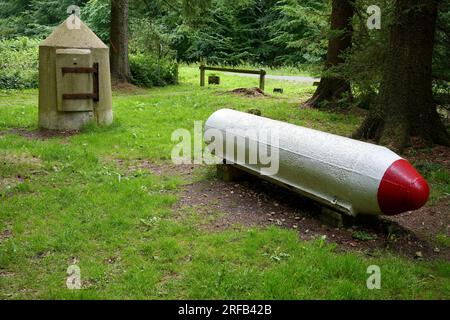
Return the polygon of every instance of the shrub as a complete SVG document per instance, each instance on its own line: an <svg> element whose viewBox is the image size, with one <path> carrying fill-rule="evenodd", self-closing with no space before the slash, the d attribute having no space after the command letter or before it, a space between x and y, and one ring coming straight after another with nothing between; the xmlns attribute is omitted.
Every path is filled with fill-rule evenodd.
<svg viewBox="0 0 450 320"><path fill-rule="evenodd" d="M133 78L133 84L146 87L159 86L164 86L177 83L178 66L176 62L167 58L162 58L158 59L157 56L139 53L130 55L130 65Z"/></svg>
<svg viewBox="0 0 450 320"><path fill-rule="evenodd" d="M38 46L40 41L36 39L24 38L20 38L0 41L0 89L13 89L38 88ZM130 62L132 74L134 79L133 84L146 87L159 86L164 86L176 83L178 67L176 62L172 59L166 57L158 59L156 55L138 53L130 55Z"/></svg>
<svg viewBox="0 0 450 320"><path fill-rule="evenodd" d="M0 89L15 89L34 88L38 87L38 48L39 40L37 40L26 38L18 38L16 39L6 40L0 41Z"/></svg>

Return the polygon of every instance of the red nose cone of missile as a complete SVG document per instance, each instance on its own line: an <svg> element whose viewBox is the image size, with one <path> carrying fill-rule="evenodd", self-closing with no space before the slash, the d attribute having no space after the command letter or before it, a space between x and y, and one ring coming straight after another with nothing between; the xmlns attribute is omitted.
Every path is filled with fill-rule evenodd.
<svg viewBox="0 0 450 320"><path fill-rule="evenodd" d="M418 173L408 161L402 159L395 162L391 165L385 173L378 190L378 201L381 211L387 215L394 215L409 211L417 210L424 206L428 200L430 191L427 183L423 177Z"/></svg>

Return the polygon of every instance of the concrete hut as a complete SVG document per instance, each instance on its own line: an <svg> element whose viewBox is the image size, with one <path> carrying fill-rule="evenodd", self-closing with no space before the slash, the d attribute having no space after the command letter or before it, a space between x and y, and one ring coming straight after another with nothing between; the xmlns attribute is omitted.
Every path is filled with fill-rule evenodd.
<svg viewBox="0 0 450 320"><path fill-rule="evenodd" d="M99 125L106 125L111 124L113 120L111 82L109 56L109 48L75 15L71 15L67 20L55 29L51 35L40 44L39 51L39 128L55 130L78 130L90 122L94 122Z"/></svg>

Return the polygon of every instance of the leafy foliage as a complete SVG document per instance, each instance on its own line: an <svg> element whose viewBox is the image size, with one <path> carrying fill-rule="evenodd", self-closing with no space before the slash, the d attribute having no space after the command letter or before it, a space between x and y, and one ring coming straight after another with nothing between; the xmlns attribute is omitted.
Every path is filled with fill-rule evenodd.
<svg viewBox="0 0 450 320"><path fill-rule="evenodd" d="M383 70L385 66L386 46L389 40L389 32L393 17L393 0L379 0L375 1L369 0L359 0L355 2L355 16L353 22L354 31L352 48L348 52L344 53L345 63L331 68L327 72L329 75L342 77L350 82L354 93L357 98L356 103L363 108L369 108L377 94ZM366 23L369 15L367 15L366 8L371 5L376 5L380 7L382 14L381 29L368 30Z"/></svg>
<svg viewBox="0 0 450 320"><path fill-rule="evenodd" d="M109 0L89 0L86 5L82 10L81 17L86 23L103 42L107 43L109 42L110 26L110 15L111 9Z"/></svg>
<svg viewBox="0 0 450 320"><path fill-rule="evenodd" d="M330 69L325 74L342 77L348 80L352 85L352 89L356 98L356 102L360 107L368 109L374 102L377 95L382 73L385 68L387 43L389 42L389 35L390 27L394 21L394 0L355 0L356 11L356 15L353 22L354 31L353 36L353 45L352 49L344 54L345 59L345 63ZM444 0L440 7L438 25L436 36L436 45L433 60L434 88L434 93L438 103L443 106L450 105L450 62L448 58L450 55L450 0ZM374 4L381 8L382 18L382 26L380 30L367 30L366 23L368 16L365 9Z"/></svg>
<svg viewBox="0 0 450 320"><path fill-rule="evenodd" d="M137 71L138 66L144 66L143 60L153 61L182 61L190 63L205 59L211 64L232 65L245 64L249 65L284 66L307 68L322 65L326 55L330 14L330 1L312 0L143 0L130 2L130 51L133 55L134 73L141 85L169 82L147 74L155 74L147 64L145 70ZM345 53L345 63L326 71L331 75L342 77L350 81L358 106L369 108L377 94L385 59L385 55L393 13L394 0L354 0L356 14L353 21L354 32L352 49ZM66 9L70 4L81 6L81 17L105 43L109 43L110 23L110 0L8 0L0 3L0 38L12 38L27 36L42 38L49 34L53 28L67 17ZM433 65L434 75L434 94L439 105L449 105L450 97L450 0L442 0L440 8ZM381 7L382 19L382 30L367 30L366 23L368 16L366 10L371 4ZM24 86L24 76L2 70L3 86L14 87Z"/></svg>
<svg viewBox="0 0 450 320"><path fill-rule="evenodd" d="M130 65L133 78L133 84L146 87L161 86L165 86L171 84L175 84L177 80L177 75L178 65L172 60L164 58L159 58L153 55L139 53L130 55Z"/></svg>
<svg viewBox="0 0 450 320"><path fill-rule="evenodd" d="M326 38L323 31L327 24L328 14L319 14L320 10L327 12L329 6L322 1L274 0L258 0L236 1L215 0L197 23L196 27L182 26L175 30L179 38L184 39L179 47L179 42L174 44L182 60L191 62L206 58L210 63L235 65L243 63L273 65L296 65L316 63L323 59L326 53Z"/></svg>
<svg viewBox="0 0 450 320"><path fill-rule="evenodd" d="M38 86L38 50L37 48L39 41L29 39L24 37L17 39L0 41L0 89L14 89L33 88Z"/></svg>
<svg viewBox="0 0 450 320"><path fill-rule="evenodd" d="M436 46L433 59L433 71L435 80L434 83L434 93L437 104L450 110L450 59L447 57L450 57L450 0L444 0L441 5L437 28L436 42Z"/></svg>
<svg viewBox="0 0 450 320"><path fill-rule="evenodd" d="M324 35L328 25L329 6L326 2L310 0L306 1L288 0L278 1L273 9L268 26L270 33L270 42L275 48L279 48L274 62L285 65L310 64L320 63L326 54L327 44L327 40Z"/></svg>
<svg viewBox="0 0 450 320"><path fill-rule="evenodd" d="M0 3L0 10L0 38L8 38L22 36L36 36L42 38L46 36L51 32L52 28L60 23L68 17L67 8L71 5L76 5L80 7L84 6L87 0L11 0Z"/></svg>

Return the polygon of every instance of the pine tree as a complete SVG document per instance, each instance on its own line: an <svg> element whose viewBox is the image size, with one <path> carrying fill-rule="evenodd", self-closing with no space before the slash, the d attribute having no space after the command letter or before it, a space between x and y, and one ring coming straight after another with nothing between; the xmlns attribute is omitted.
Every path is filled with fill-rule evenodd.
<svg viewBox="0 0 450 320"><path fill-rule="evenodd" d="M332 0L331 29L332 34L329 41L325 67L326 70L332 67L340 64L344 62L342 55L345 51L351 48L352 42L352 35L353 31L352 20L354 13L354 6L352 0ZM303 106L310 107L319 107L325 102L335 106L343 97L351 96L351 90L349 82L342 78L334 76L325 75L323 76L317 89L312 98L310 98Z"/></svg>
<svg viewBox="0 0 450 320"><path fill-rule="evenodd" d="M402 151L408 144L411 136L418 136L426 141L450 146L450 138L436 110L432 94L432 65L438 7L438 0L396 0L395 7L395 23L391 26L386 63L376 104L354 136L358 138L371 139L398 151Z"/></svg>
<svg viewBox="0 0 450 320"><path fill-rule="evenodd" d="M129 8L128 4L128 0L111 0L111 30L110 34L111 54L111 75L114 82L131 82L131 74L128 53L128 12Z"/></svg>

